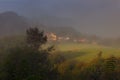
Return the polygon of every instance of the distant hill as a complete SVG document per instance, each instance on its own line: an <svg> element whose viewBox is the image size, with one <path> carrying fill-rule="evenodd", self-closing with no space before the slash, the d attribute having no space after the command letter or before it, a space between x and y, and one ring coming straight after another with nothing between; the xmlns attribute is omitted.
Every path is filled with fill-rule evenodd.
<svg viewBox="0 0 120 80"><path fill-rule="evenodd" d="M5 12L0 14L0 36L4 35L8 35L19 34L23 32L24 32L24 31L28 26L27 22L23 16L19 16L17 13L9 11L10 12Z"/></svg>
<svg viewBox="0 0 120 80"><path fill-rule="evenodd" d="M7 12L1 13L0 14L0 38L1 36L12 35L25 34L25 30L30 27L32 26L29 25L33 25L32 27L35 27L34 24L31 24L33 23L29 20L27 19L26 21L25 17L21 16L14 12L10 11ZM44 30L46 32L50 32L54 33L59 36L65 36L63 37L68 36L74 38L86 37L86 35L83 34L78 31L72 27L60 26L61 25L57 26L53 26L49 25L50 26L46 25L47 26L41 25L36 26L41 30ZM91 36L87 36L89 37L91 38ZM37 25L36 23L35 25Z"/></svg>
<svg viewBox="0 0 120 80"><path fill-rule="evenodd" d="M22 34L26 32L25 31L29 26L30 28L29 24L31 24L32 25L30 21L25 19L25 17L21 16L14 12L10 11L2 13L0 13L0 36L11 35L21 34L22 32ZM75 28L70 27L54 26L55 27L51 26L51 28L49 25L49 28L47 24L47 26L43 26L39 25L40 26L36 26L43 30L47 32L52 32L58 34L56 35L66 36L64 35L69 35L74 36L72 35L77 36L81 34L74 29Z"/></svg>

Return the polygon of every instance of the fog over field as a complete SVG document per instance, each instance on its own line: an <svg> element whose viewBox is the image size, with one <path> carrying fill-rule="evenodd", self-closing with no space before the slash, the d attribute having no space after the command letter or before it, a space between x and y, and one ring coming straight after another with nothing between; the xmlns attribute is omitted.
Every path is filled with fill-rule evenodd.
<svg viewBox="0 0 120 80"><path fill-rule="evenodd" d="M68 26L73 27L79 31L85 33L89 34L93 34L104 37L119 37L120 35L120 30L119 32L120 26L119 27L120 23L120 0L0 0L0 12L2 13L8 11L13 11L17 13L21 16L23 16L31 20L36 23L43 24L49 26L54 26L59 27Z"/></svg>
<svg viewBox="0 0 120 80"><path fill-rule="evenodd" d="M120 22L120 0L0 0L0 80L120 80Z"/></svg>

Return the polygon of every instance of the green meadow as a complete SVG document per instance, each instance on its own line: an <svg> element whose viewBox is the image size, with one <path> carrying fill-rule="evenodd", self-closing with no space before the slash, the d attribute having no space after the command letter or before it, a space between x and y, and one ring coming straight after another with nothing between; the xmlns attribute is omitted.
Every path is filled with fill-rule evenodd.
<svg viewBox="0 0 120 80"><path fill-rule="evenodd" d="M92 44L88 44L74 43L60 43L55 45L56 49L55 51L60 54L61 54L68 60L76 60L83 61L87 61L87 62L92 60L96 58L97 58L97 56L101 51L102 53L102 57L106 58L110 56L113 56L120 57L120 48L111 47L107 47L102 45Z"/></svg>

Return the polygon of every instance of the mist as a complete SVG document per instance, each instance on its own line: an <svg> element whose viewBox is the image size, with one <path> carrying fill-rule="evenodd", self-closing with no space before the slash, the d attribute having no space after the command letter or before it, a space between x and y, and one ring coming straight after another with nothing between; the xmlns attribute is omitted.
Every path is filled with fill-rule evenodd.
<svg viewBox="0 0 120 80"><path fill-rule="evenodd" d="M120 22L120 15L119 17L120 11L120 1L118 0L34 0L36 1L30 0L0 0L0 11L1 13L7 11L12 11L16 12L20 15L24 16L29 19L36 23L43 24L49 26L54 26L58 27L69 26L74 28L79 31L83 33L89 34L93 35L91 34L97 35L103 37L119 37L120 35L120 30L119 32L120 26L119 28Z"/></svg>
<svg viewBox="0 0 120 80"><path fill-rule="evenodd" d="M0 80L120 80L120 40L120 0L0 0Z"/></svg>

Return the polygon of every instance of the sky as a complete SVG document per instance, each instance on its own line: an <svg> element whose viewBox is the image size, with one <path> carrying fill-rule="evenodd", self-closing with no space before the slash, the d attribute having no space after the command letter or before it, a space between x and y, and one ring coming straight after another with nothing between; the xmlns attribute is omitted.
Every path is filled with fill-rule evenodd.
<svg viewBox="0 0 120 80"><path fill-rule="evenodd" d="M7 11L14 11L21 15L43 22L43 24L50 23L48 24L53 24L65 26L65 25L74 27L81 32L89 34L93 34L104 37L120 37L120 0L0 0L0 11L1 13Z"/></svg>

